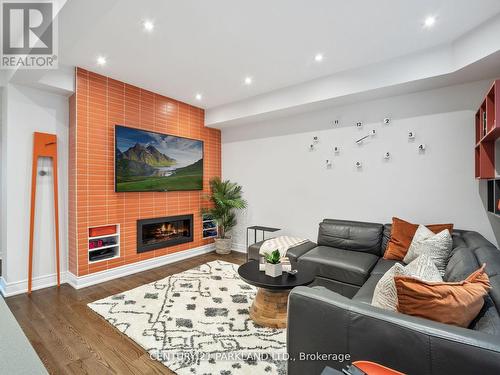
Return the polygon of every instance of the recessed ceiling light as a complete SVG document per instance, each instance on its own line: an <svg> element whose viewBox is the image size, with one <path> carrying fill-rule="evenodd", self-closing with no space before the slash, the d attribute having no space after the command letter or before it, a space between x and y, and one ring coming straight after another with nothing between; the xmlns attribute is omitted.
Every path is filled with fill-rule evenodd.
<svg viewBox="0 0 500 375"><path fill-rule="evenodd" d="M253 80L251 77L247 77L244 79L244 83L247 85L248 85L252 84Z"/></svg>
<svg viewBox="0 0 500 375"><path fill-rule="evenodd" d="M430 28L433 27L436 21L436 18L433 16L429 16L425 19L424 23L424 27L426 28Z"/></svg>
<svg viewBox="0 0 500 375"><path fill-rule="evenodd" d="M97 59L97 64L101 66L104 66L106 63L106 58L103 56L99 56Z"/></svg>
<svg viewBox="0 0 500 375"><path fill-rule="evenodd" d="M195 96L196 100L200 101L202 99L202 95L199 93L198 92Z"/></svg>
<svg viewBox="0 0 500 375"><path fill-rule="evenodd" d="M314 60L317 62L321 62L323 59L323 54L319 53L314 56Z"/></svg>
<svg viewBox="0 0 500 375"><path fill-rule="evenodd" d="M152 22L153 21L147 20L143 22L143 27L145 31L150 32L154 29L154 23Z"/></svg>

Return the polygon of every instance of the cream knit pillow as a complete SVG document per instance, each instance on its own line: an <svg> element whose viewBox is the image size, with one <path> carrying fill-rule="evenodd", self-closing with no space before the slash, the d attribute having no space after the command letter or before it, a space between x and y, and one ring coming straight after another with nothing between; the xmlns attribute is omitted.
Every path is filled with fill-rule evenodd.
<svg viewBox="0 0 500 375"><path fill-rule="evenodd" d="M450 232L446 229L436 234L435 234L423 225L420 225L415 234L409 249L406 255L403 259L404 263L408 264L421 255L425 254L432 258L442 276L444 276L449 257L452 249L452 238Z"/></svg>
<svg viewBox="0 0 500 375"><path fill-rule="evenodd" d="M421 280L426 281L439 282L443 281L439 271L431 258L426 255L422 255L406 266L397 263L386 272L379 281L375 288L372 300L372 305L388 310L397 311L398 299L394 276L400 276L398 275L415 277Z"/></svg>

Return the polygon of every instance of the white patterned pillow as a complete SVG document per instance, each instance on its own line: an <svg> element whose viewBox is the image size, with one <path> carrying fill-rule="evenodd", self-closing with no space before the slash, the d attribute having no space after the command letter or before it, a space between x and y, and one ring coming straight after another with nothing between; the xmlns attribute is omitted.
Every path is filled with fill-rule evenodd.
<svg viewBox="0 0 500 375"><path fill-rule="evenodd" d="M403 260L407 264L411 262L422 254L425 254L431 257L440 272L441 276L444 276L450 253L451 253L453 243L451 235L448 229L443 230L437 234L435 234L423 225L420 225L417 230L407 253Z"/></svg>
<svg viewBox="0 0 500 375"><path fill-rule="evenodd" d="M395 276L412 276L424 281L439 282L443 281L439 271L434 262L428 255L422 255L406 266L397 263L386 272L378 282L375 288L372 300L372 305L386 310L397 311L398 300L397 295L397 291L394 279Z"/></svg>
<svg viewBox="0 0 500 375"><path fill-rule="evenodd" d="M415 233L407 253L408 254L411 249L413 254L414 253L419 243L428 239L436 235L436 234L425 226L423 225L419 225L416 232ZM404 261L406 262L404 263L410 263L408 262Z"/></svg>

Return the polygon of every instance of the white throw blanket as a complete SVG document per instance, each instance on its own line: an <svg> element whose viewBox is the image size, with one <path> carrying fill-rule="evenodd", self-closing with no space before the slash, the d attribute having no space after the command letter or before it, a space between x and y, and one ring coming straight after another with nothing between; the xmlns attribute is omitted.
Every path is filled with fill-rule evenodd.
<svg viewBox="0 0 500 375"><path fill-rule="evenodd" d="M303 243L307 242L307 240L296 237L284 236L279 236L265 241L260 248L259 255L265 255L266 253L270 253L276 250L279 250L281 257L285 257L289 248L296 246Z"/></svg>

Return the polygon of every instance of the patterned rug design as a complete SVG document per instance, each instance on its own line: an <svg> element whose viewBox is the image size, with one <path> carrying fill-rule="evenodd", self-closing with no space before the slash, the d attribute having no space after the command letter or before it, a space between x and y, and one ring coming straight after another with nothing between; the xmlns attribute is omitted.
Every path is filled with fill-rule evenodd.
<svg viewBox="0 0 500 375"><path fill-rule="evenodd" d="M254 324L249 317L249 309L256 293L256 288L247 284L239 278L237 271L238 265L222 261L213 261L181 273L170 276L158 281L87 304L90 308L103 317L110 323L145 349L153 357L178 374L208 374L227 375L250 374L286 374L286 330L265 328Z"/></svg>

